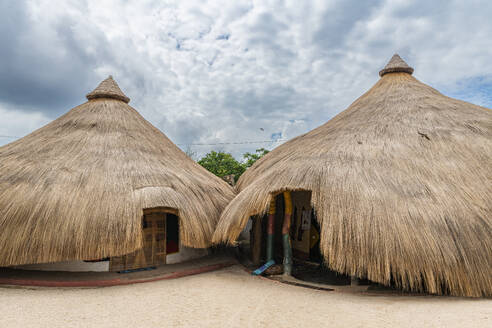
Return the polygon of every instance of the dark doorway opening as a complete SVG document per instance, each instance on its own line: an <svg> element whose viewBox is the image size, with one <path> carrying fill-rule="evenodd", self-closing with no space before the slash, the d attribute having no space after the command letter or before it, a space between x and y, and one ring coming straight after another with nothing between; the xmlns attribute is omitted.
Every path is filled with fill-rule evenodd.
<svg viewBox="0 0 492 328"><path fill-rule="evenodd" d="M166 231L167 241L166 246L167 254L171 254L179 252L179 218L177 215L171 214L167 214Z"/></svg>
<svg viewBox="0 0 492 328"><path fill-rule="evenodd" d="M315 283L319 283L333 285L346 285L351 283L350 276L330 270L325 263L324 258L320 250L321 229L314 210L311 205L311 191L297 190L299 191L291 191L292 207L291 221L289 235L291 241L293 257L293 266L292 275L297 279ZM283 261L282 226L285 214L285 200L283 194L279 193L275 198L275 209L273 252L273 258L276 264L267 269L263 274L270 275L275 275L283 273L282 265ZM251 261L257 267L266 261L267 228L268 214L261 217L254 217L251 219L256 220L252 225L250 239Z"/></svg>

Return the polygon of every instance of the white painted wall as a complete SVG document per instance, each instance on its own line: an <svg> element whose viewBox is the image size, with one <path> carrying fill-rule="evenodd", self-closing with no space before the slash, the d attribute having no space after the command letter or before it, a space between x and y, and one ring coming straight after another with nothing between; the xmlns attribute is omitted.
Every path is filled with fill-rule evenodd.
<svg viewBox="0 0 492 328"><path fill-rule="evenodd" d="M166 258L166 263L169 264L173 264L183 262L194 259L202 257L208 255L208 249L202 249L186 247L181 244L180 243L179 252L167 255Z"/></svg>
<svg viewBox="0 0 492 328"><path fill-rule="evenodd" d="M63 261L65 262L48 263L34 264L15 266L16 269L31 270L54 271L84 272L90 271L95 272L102 272L109 271L109 261L94 262L74 261Z"/></svg>
<svg viewBox="0 0 492 328"><path fill-rule="evenodd" d="M63 262L34 264L15 266L12 268L27 270L56 271L79 272L104 272L109 271L109 261L94 262L74 261L67 261ZM166 260L167 264L174 264L183 262L198 258L203 257L209 254L208 249L201 249L186 247L180 244L179 252L167 255Z"/></svg>

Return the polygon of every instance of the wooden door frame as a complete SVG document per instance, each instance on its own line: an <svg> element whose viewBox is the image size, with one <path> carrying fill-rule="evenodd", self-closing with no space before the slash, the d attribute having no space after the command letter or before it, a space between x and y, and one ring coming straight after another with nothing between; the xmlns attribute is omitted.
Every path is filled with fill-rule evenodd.
<svg viewBox="0 0 492 328"><path fill-rule="evenodd" d="M166 214L167 213L175 215L179 217L179 212L177 209L168 207L156 207L154 208L149 208L143 209L143 215L155 213L162 213Z"/></svg>

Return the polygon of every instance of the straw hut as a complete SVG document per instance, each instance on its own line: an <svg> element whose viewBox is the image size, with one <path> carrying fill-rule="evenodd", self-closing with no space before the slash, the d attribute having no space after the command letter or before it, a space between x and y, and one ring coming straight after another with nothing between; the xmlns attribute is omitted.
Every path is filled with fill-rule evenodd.
<svg viewBox="0 0 492 328"><path fill-rule="evenodd" d="M412 76L413 70L396 54L381 72L379 81L345 110L323 125L280 146L262 158L243 174L237 185L239 193L222 213L214 238L214 242L234 243L249 219L253 218L253 231L261 232L261 226L254 228L254 223L268 211L270 202L282 191L291 191L294 210L293 235L305 232L303 213L313 209L320 236L307 232L308 238L319 239L319 250L328 267L338 272L413 291L425 291L429 293L474 296L492 295L492 110L447 97ZM298 238L293 238L293 247L295 252ZM300 204L296 206L296 198L300 198Z"/></svg>
<svg viewBox="0 0 492 328"><path fill-rule="evenodd" d="M208 248L221 212L234 195L231 187L193 161L161 132L142 117L135 109L128 105L129 100L110 76L87 96L88 101L27 136L0 148L0 266L47 263L59 263L43 268L62 270L124 270L178 262L204 253L193 248Z"/></svg>

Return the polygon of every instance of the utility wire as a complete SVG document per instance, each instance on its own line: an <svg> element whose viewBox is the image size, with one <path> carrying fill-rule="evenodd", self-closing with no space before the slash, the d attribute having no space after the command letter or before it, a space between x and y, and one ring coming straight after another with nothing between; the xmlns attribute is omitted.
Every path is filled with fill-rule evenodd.
<svg viewBox="0 0 492 328"><path fill-rule="evenodd" d="M176 144L179 146L203 146L224 145L229 145L248 144L269 143L273 143L281 141L285 141L288 139L275 139L271 140L247 141L229 142L209 143L200 143L180 144ZM0 138L22 138L17 136L4 135L0 135Z"/></svg>
<svg viewBox="0 0 492 328"><path fill-rule="evenodd" d="M221 145L228 145L247 144L266 143L272 143L280 141L284 141L288 139L275 139L273 140L269 140L249 141L229 142L209 143L200 143L180 144L176 144L179 146L202 146Z"/></svg>

